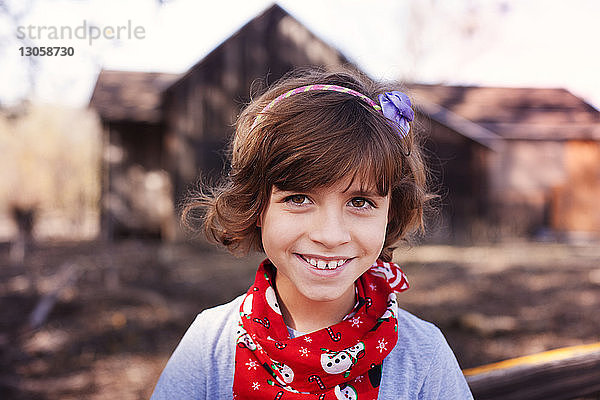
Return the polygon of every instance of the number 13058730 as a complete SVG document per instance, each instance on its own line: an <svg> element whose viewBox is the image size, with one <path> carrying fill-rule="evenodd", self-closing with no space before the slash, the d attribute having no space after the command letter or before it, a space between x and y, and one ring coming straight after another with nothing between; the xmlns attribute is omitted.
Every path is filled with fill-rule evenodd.
<svg viewBox="0 0 600 400"><path fill-rule="evenodd" d="M55 46L53 47L19 47L20 55L23 56L74 56L74 47L67 47Z"/></svg>

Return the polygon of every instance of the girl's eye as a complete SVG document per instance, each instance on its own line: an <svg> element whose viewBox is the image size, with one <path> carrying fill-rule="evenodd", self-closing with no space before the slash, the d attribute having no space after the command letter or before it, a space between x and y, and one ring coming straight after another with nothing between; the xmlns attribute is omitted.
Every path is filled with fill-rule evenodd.
<svg viewBox="0 0 600 400"><path fill-rule="evenodd" d="M370 202L363 198L357 197L359 198L353 198L350 202L350 203L352 206L353 207L362 209L371 207L372 205Z"/></svg>
<svg viewBox="0 0 600 400"><path fill-rule="evenodd" d="M292 195L287 197L285 200L285 201L290 203L294 205L300 205L304 204L307 200L307 198L305 195L295 194L297 195Z"/></svg>

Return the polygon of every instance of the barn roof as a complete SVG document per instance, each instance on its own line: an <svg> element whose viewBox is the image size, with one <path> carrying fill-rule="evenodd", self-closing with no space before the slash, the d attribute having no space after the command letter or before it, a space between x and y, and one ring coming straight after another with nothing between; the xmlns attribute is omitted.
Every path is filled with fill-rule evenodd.
<svg viewBox="0 0 600 400"><path fill-rule="evenodd" d="M424 112L435 119L442 117L466 120L476 124L487 132L497 135L504 139L548 140L591 139L600 141L600 112L580 98L565 89L559 88L525 88L458 86L414 84L408 85L416 104L421 106ZM437 114L431 114L432 104Z"/></svg>
<svg viewBox="0 0 600 400"><path fill-rule="evenodd" d="M101 70L96 83L90 102L90 106L97 110L103 120L136 122L157 123L162 121L161 102L162 93L167 86L176 80L179 75L166 73L107 70Z"/></svg>

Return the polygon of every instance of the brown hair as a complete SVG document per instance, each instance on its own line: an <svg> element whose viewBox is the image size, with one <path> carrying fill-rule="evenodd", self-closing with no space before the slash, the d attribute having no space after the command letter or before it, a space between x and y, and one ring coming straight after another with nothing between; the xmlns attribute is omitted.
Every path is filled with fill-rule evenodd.
<svg viewBox="0 0 600 400"><path fill-rule="evenodd" d="M212 241L225 246L234 253L246 253L250 250L262 250L261 230L257 226L257 220L268 202L273 185L282 190L303 191L330 185L348 176L372 187L383 197L390 192L390 208L385 242L380 258L385 261L391 260L395 244L423 226L423 208L431 196L427 193L425 165L413 128L409 137L401 138L396 129L381 113L362 100L349 94L330 91L313 91L294 95L284 99L266 112L264 107L279 95L297 87L314 84L333 84L353 89L373 99L379 94L395 88L381 86L357 71L348 69L326 70L311 68L292 71L247 106L238 118L230 152L231 170L219 187L211 189L209 193L198 193L190 198L183 207L182 222L193 231L199 230L196 215L200 211L205 235ZM259 113L263 116L257 121Z"/></svg>

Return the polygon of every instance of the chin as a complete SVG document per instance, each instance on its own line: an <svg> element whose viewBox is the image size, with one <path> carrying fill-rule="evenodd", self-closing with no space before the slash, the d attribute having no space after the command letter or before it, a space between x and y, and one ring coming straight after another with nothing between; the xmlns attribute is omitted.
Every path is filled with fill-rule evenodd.
<svg viewBox="0 0 600 400"><path fill-rule="evenodd" d="M330 287L329 289L325 288L319 288L319 289L306 292L302 293L304 296L312 301L319 302L330 302L335 301L340 299L347 293L348 289L341 289L333 291Z"/></svg>

